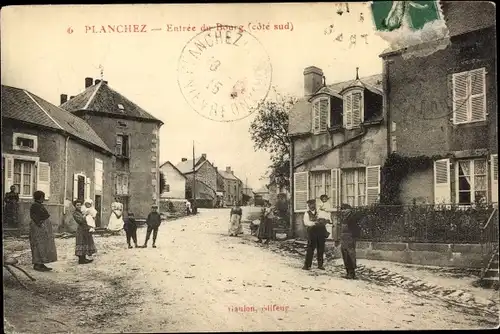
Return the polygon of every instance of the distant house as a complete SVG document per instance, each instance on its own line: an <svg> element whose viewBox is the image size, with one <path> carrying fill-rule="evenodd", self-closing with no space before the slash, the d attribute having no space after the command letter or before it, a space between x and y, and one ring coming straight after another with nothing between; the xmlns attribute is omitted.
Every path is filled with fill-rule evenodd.
<svg viewBox="0 0 500 334"><path fill-rule="evenodd" d="M331 207L336 211L341 203L347 203L354 207L374 204L379 201L380 185L380 169L387 157L387 132L384 120L382 75L375 75L359 78L357 74L354 79L328 85L321 69L312 65L303 71L304 95L289 113L289 133L292 148L293 178L291 184L294 213L294 233L300 236L306 236L302 218L307 209L307 200L312 199L319 201L320 195L328 194Z"/></svg>
<svg viewBox="0 0 500 334"><path fill-rule="evenodd" d="M241 204L243 186L241 180L235 176L233 170L232 172L231 167L226 167L225 171L220 170L219 173L222 176L224 184L224 201L225 205L230 205Z"/></svg>
<svg viewBox="0 0 500 334"><path fill-rule="evenodd" d="M267 187L263 187L254 191L254 204L257 205L263 205L265 200L270 200L269 191Z"/></svg>
<svg viewBox="0 0 500 334"><path fill-rule="evenodd" d="M106 145L112 149L114 154L113 175L107 180L107 184L114 183L114 196L123 203L125 212L129 211L134 213L136 217L145 218L150 210L151 204L158 204L159 196L159 129L164 123L153 116L109 86L107 81L95 80L91 78L85 78L85 91L68 100L65 94L61 95L61 108L62 108L83 119L91 126Z"/></svg>
<svg viewBox="0 0 500 334"><path fill-rule="evenodd" d="M19 223L18 228L24 232L29 228L29 208L33 200L33 192L40 189L46 193L46 206L51 216L51 221L55 229L72 213L72 206L68 204L74 199L94 199L98 211L97 226L106 225L107 220L106 215L113 199L112 185L110 181L113 169L112 162L113 152L88 123L26 90L2 85L1 109L2 119L2 194L9 190L10 186L15 185L20 194Z"/></svg>
<svg viewBox="0 0 500 334"><path fill-rule="evenodd" d="M183 173L169 161L167 161L160 166L160 170L163 174L165 179L165 186L164 193L160 194L161 198L172 199L180 199L185 200L185 196L186 178Z"/></svg>
<svg viewBox="0 0 500 334"><path fill-rule="evenodd" d="M217 170L210 161L207 160L206 154L202 154L201 157L195 158L194 163L192 159L182 158L182 161L176 165L177 169L186 177L186 198L190 199L195 195L198 207L215 207L217 200ZM193 183L194 185L194 195L193 192Z"/></svg>

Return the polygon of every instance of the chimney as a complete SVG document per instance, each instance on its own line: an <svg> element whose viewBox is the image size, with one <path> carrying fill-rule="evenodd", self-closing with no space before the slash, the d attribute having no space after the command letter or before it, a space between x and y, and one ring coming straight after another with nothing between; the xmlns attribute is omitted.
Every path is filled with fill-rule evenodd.
<svg viewBox="0 0 500 334"><path fill-rule="evenodd" d="M206 159L207 157L207 156L204 152L202 155L202 158Z"/></svg>
<svg viewBox="0 0 500 334"><path fill-rule="evenodd" d="M74 98L76 96L70 96L70 100Z"/></svg>
<svg viewBox="0 0 500 334"><path fill-rule="evenodd" d="M90 77L86 77L85 80L85 88L87 88L93 85L93 79Z"/></svg>
<svg viewBox="0 0 500 334"><path fill-rule="evenodd" d="M313 95L323 84L323 72L320 68L313 66L305 68L303 73L304 77L304 95L309 96Z"/></svg>
<svg viewBox="0 0 500 334"><path fill-rule="evenodd" d="M188 161L187 160L187 158L182 158L182 162Z"/></svg>
<svg viewBox="0 0 500 334"><path fill-rule="evenodd" d="M95 84L99 84L101 81L102 80L96 79L95 82Z"/></svg>
<svg viewBox="0 0 500 334"><path fill-rule="evenodd" d="M68 100L68 96L65 94L61 94L60 97L60 102L61 106L63 104Z"/></svg>
<svg viewBox="0 0 500 334"><path fill-rule="evenodd" d="M226 167L226 172L228 173L232 173L231 168L232 167Z"/></svg>

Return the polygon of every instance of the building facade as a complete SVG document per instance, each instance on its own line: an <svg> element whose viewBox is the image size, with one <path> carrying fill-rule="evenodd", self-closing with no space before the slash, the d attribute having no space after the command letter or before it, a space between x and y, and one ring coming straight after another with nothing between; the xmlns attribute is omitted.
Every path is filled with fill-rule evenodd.
<svg viewBox="0 0 500 334"><path fill-rule="evenodd" d="M305 237L305 230L302 217L307 210L307 200L312 199L318 200L324 193L330 197L329 204L336 211L342 202L355 206L371 205L379 201L380 187L380 169L387 155L386 139L387 135L383 103L382 75L377 75L361 78L353 75L353 80L328 85L321 69L312 66L304 69L304 95L289 113L289 134L291 141L291 157L293 174L291 189L294 214L292 218L294 233L299 236Z"/></svg>
<svg viewBox="0 0 500 334"><path fill-rule="evenodd" d="M61 95L61 107L86 121L95 131L107 146L114 150L112 179L114 198L123 203L125 212L133 212L137 218L146 218L152 204L158 204L159 198L159 130L163 122L154 117L110 87L107 82L90 78L85 78L85 91L66 101L66 95Z"/></svg>
<svg viewBox="0 0 500 334"><path fill-rule="evenodd" d="M160 166L160 172L163 173L165 180L165 187L163 193L161 194L161 198L172 199L180 199L184 200L187 198L185 196L186 178L181 171L176 168L169 160Z"/></svg>
<svg viewBox="0 0 500 334"><path fill-rule="evenodd" d="M112 174L112 151L86 122L26 90L2 85L2 194L6 193L12 185L16 186L20 198L19 209L19 224L18 228L22 233L28 230L30 221L29 209L33 201L33 192L40 189L46 193L46 206L51 216L51 221L55 230L59 229L70 219L73 209L71 202L75 199L93 199L98 213L96 221L97 226L104 226L108 220L102 218L109 213L108 208L112 201L112 188L109 182Z"/></svg>
<svg viewBox="0 0 500 334"><path fill-rule="evenodd" d="M387 139L389 151L407 157L425 156L433 159L433 166L409 174L402 182L400 200L404 203L454 204L469 205L481 201L491 203L498 203L498 155L496 48L495 13L494 4L487 2L442 2L442 9L450 34L450 43L445 49L437 51L428 56L404 59L401 51L390 51L381 55L384 61L387 84L392 88L387 90L388 116L391 127Z"/></svg>
<svg viewBox="0 0 500 334"><path fill-rule="evenodd" d="M243 185L241 180L234 175L234 171L232 171L231 167L226 167L226 170L219 171L219 174L222 176L224 185L224 206L229 206L238 204L241 205L242 196L243 190Z"/></svg>
<svg viewBox="0 0 500 334"><path fill-rule="evenodd" d="M206 154L203 154L199 157L194 159L194 164L192 159L183 158L181 162L175 166L186 178L186 198L190 199L195 197L197 202L198 207L215 207L217 200L217 169L207 158ZM193 183L194 185L194 195L193 192Z"/></svg>

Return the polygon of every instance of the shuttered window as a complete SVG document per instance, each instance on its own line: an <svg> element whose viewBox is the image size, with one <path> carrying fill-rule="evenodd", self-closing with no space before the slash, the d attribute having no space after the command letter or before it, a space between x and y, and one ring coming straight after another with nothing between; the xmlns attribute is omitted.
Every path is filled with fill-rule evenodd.
<svg viewBox="0 0 500 334"><path fill-rule="evenodd" d="M294 212L303 212L307 211L307 201L309 197L309 172L299 172L294 174Z"/></svg>
<svg viewBox="0 0 500 334"><path fill-rule="evenodd" d="M450 163L449 159L442 159L434 162L434 204L449 204L451 201L451 194L450 171Z"/></svg>
<svg viewBox="0 0 500 334"><path fill-rule="evenodd" d="M479 121L484 121L486 118L486 73L485 68L481 68L470 71L453 74L452 80L453 90L453 120L454 124L461 124Z"/></svg>
<svg viewBox="0 0 500 334"><path fill-rule="evenodd" d="M95 158L95 191L97 192L101 192L103 187L103 169L104 169L103 165L103 161L99 159Z"/></svg>
<svg viewBox="0 0 500 334"><path fill-rule="evenodd" d="M45 194L45 198L47 201L50 197L50 184L51 180L50 171L50 167L49 163L45 162L40 162L38 163L37 172L37 190L43 191Z"/></svg>
<svg viewBox="0 0 500 334"><path fill-rule="evenodd" d="M483 201L487 202L488 185L487 172L487 159L472 159L470 160L461 160L457 161L456 174L456 179L457 185L456 189L457 195L457 203L465 205L474 204Z"/></svg>
<svg viewBox="0 0 500 334"><path fill-rule="evenodd" d="M355 128L360 126L363 121L364 117L363 99L363 95L361 91L352 91L344 95L344 104L343 121L345 129L350 129Z"/></svg>
<svg viewBox="0 0 500 334"><path fill-rule="evenodd" d="M366 201L367 205L371 205L375 204L379 202L380 186L380 166L367 166L366 169Z"/></svg>
<svg viewBox="0 0 500 334"><path fill-rule="evenodd" d="M329 98L321 98L312 103L313 131L314 135L320 133L327 131L329 122L330 114L330 105Z"/></svg>

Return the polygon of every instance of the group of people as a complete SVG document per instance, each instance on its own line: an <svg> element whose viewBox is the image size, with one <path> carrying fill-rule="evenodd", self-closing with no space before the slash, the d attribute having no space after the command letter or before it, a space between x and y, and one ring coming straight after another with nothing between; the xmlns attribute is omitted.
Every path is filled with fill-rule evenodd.
<svg viewBox="0 0 500 334"><path fill-rule="evenodd" d="M29 237L32 256L32 261L34 270L43 272L53 270L45 265L57 261L57 251L49 213L43 203L45 200L45 193L37 190L34 194L34 202L30 208L30 228ZM78 199L73 202L74 208L72 216L77 225L76 234L75 254L78 258L78 264L87 264L92 262L92 255L97 252L93 237L95 231L96 225L97 210L93 207L93 202L89 199L85 201ZM123 219L123 205L116 200L112 205L112 211L108 227L108 229L114 232L124 229L126 233L126 237L128 248L133 248L131 244L132 239L136 247L139 247L137 243L137 225L134 218L134 214L129 211L127 219ZM146 248L152 233L153 235L153 248L156 248L156 241L158 232L161 222L161 217L158 211L158 207L154 205L146 220L147 228L146 237L143 248Z"/></svg>
<svg viewBox="0 0 500 334"><path fill-rule="evenodd" d="M257 242L268 244L272 237L273 224L273 220L275 217L274 211L270 202L266 200L260 214L260 222L257 229L256 235L258 239ZM244 233L243 232L241 221L242 217L242 208L237 204L230 210L230 214L229 227L228 232L229 236L237 236Z"/></svg>
<svg viewBox="0 0 500 334"><path fill-rule="evenodd" d="M331 223L330 211L327 204L328 198L327 194L320 197L321 205L316 209L316 200L307 200L308 210L304 215L304 225L306 226L308 239L307 250L303 270L310 270L312 264L314 252L316 249L317 257L318 269L325 270L324 265L324 258L325 242L330 234L327 230L326 226ZM356 259L356 250L355 252L356 238L359 237L360 231L358 222L360 217L353 211L351 206L347 204L341 204L341 220L340 243L340 248L346 272L345 278L350 279L355 279Z"/></svg>

